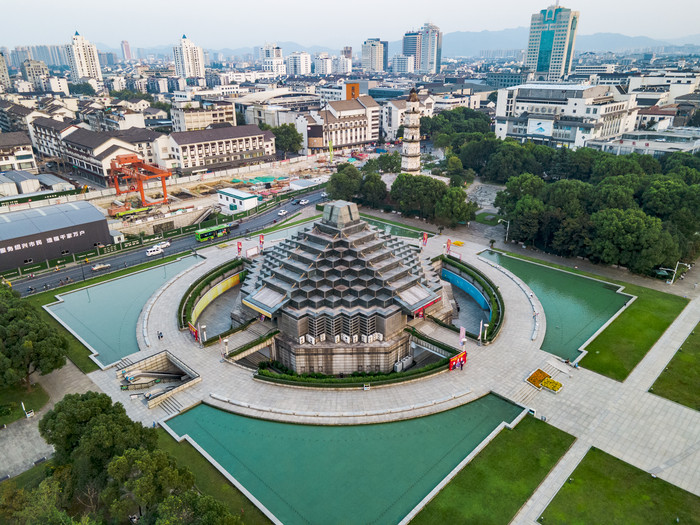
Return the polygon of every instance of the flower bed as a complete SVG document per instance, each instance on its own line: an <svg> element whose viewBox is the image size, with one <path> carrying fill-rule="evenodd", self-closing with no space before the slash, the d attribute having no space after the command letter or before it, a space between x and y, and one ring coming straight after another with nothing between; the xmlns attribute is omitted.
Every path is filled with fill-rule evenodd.
<svg viewBox="0 0 700 525"><path fill-rule="evenodd" d="M553 392L553 393L557 393L562 387L561 383L555 380L550 377L548 377L541 381L541 386Z"/></svg>
<svg viewBox="0 0 700 525"><path fill-rule="evenodd" d="M542 370L538 368L528 377L526 381L534 386L539 389L540 389L544 380L552 378L551 376Z"/></svg>

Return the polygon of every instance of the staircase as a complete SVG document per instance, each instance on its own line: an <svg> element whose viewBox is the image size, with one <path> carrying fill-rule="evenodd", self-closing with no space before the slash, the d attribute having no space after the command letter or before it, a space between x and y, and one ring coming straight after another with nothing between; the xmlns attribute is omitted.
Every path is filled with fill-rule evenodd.
<svg viewBox="0 0 700 525"><path fill-rule="evenodd" d="M530 406L530 402L542 391L537 389L525 380L522 385L517 386L507 397L512 401L518 404L526 406ZM539 367L539 368L550 375L554 380L558 374L562 373L560 369L549 363L547 363Z"/></svg>

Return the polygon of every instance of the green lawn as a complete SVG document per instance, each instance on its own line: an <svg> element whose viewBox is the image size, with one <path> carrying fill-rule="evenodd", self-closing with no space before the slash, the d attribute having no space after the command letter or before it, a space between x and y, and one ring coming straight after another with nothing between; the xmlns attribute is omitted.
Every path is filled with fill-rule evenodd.
<svg viewBox="0 0 700 525"><path fill-rule="evenodd" d="M694 409L700 411L700 373L700 323L688 337L670 362L666 370L661 373L652 387L653 393Z"/></svg>
<svg viewBox="0 0 700 525"><path fill-rule="evenodd" d="M24 299L35 305L39 310L39 316L57 332L63 334L68 341L67 357L84 373L89 373L100 368L90 357L91 352L67 330L47 312L41 307L56 301L55 295L99 283L172 261L182 257L186 253L181 253L168 256L162 259L154 260L135 266L90 278L85 281L75 282L69 285L30 296Z"/></svg>
<svg viewBox="0 0 700 525"><path fill-rule="evenodd" d="M175 457L179 465L188 467L194 473L196 486L202 493L210 495L226 505L233 514L242 515L243 522L247 525L270 523L267 517L256 507L210 463L191 445L185 441L178 443L164 430L159 428L159 447Z"/></svg>
<svg viewBox="0 0 700 525"><path fill-rule="evenodd" d="M0 388L0 408L9 405L11 412L6 415L0 415L0 425L4 424L8 424L26 416L22 410L21 403L24 402L26 410L32 410L37 411L45 405L49 400L49 396L38 382L32 388L31 392L27 392L25 385L19 385L10 387Z"/></svg>
<svg viewBox="0 0 700 525"><path fill-rule="evenodd" d="M587 346L588 353L580 362L580 366L622 382L642 359L689 302L686 298L625 282L611 279L587 272L510 252L505 252L515 257L548 266L610 282L624 287L623 292L637 296L636 300Z"/></svg>
<svg viewBox="0 0 700 525"><path fill-rule="evenodd" d="M477 213L475 220L479 223L491 226L496 226L500 217L496 213L490 212L483 212L478 214ZM488 219L489 216L493 217L495 218Z"/></svg>
<svg viewBox="0 0 700 525"><path fill-rule="evenodd" d="M512 430L504 429L417 515L411 523L431 525L441 523L507 524L529 498L553 467L573 443L574 437L528 415Z"/></svg>
<svg viewBox="0 0 700 525"><path fill-rule="evenodd" d="M36 465L24 472L4 482L5 483L14 483L17 489L31 490L37 487L47 476L47 472L51 467L51 459L49 461Z"/></svg>
<svg viewBox="0 0 700 525"><path fill-rule="evenodd" d="M597 449L591 449L571 475L569 482L564 484L547 508L540 519L541 523L571 525L606 524L610 525L647 524L697 523L700 516L700 498L669 483L651 475Z"/></svg>

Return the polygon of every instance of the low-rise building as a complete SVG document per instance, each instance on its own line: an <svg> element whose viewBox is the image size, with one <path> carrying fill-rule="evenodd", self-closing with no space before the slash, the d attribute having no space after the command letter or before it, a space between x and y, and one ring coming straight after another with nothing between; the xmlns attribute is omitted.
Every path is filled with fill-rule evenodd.
<svg viewBox="0 0 700 525"><path fill-rule="evenodd" d="M328 150L330 146L337 149L357 147L366 144L379 141L380 127L380 105L370 96L361 96L356 99L333 102L328 103L323 110L300 115L296 121L297 130L302 134L305 153L310 154Z"/></svg>
<svg viewBox="0 0 700 525"><path fill-rule="evenodd" d="M263 131L255 125L245 125L241 126L225 126L195 131L179 132L174 132L169 137L170 146L169 151L173 168L182 175L233 168L248 164L253 164L272 161L276 158L275 141L274 135L269 131ZM164 165L164 159L161 153L159 164Z"/></svg>
<svg viewBox="0 0 700 525"><path fill-rule="evenodd" d="M34 148L44 157L55 158L65 158L65 146L63 139L79 128L75 125L68 122L58 120L44 117L39 117L32 122L33 131L32 135Z"/></svg>
<svg viewBox="0 0 700 525"><path fill-rule="evenodd" d="M664 106L654 106L639 109L637 116L635 129L653 129L659 131L671 127L677 115L678 107L676 104Z"/></svg>
<svg viewBox="0 0 700 525"><path fill-rule="evenodd" d="M118 155L137 153L131 143L104 132L99 132L83 129L77 129L63 139L65 150L65 159L76 173L101 186L108 187L108 179L111 161Z"/></svg>
<svg viewBox="0 0 700 525"><path fill-rule="evenodd" d="M3 176L14 183L17 188L19 194L30 194L38 192L41 190L41 184L37 177L33 174L23 170L13 170L9 171L3 172Z"/></svg>
<svg viewBox="0 0 700 525"><path fill-rule="evenodd" d="M634 130L637 112L636 98L613 86L597 85L532 83L499 90L496 111L495 134L502 139L509 137L524 142L528 141L552 146L576 148L586 146L589 141L613 138Z"/></svg>
<svg viewBox="0 0 700 525"><path fill-rule="evenodd" d="M24 170L34 174L38 172L37 166L32 147L32 142L27 133L21 132L12 132L8 133L0 133L0 172L15 170Z"/></svg>
<svg viewBox="0 0 700 525"><path fill-rule="evenodd" d="M179 103L172 107L171 112L172 127L174 132L181 132L201 130L213 124L228 123L235 127L236 123L236 113L234 105L230 102L224 101L201 101L203 102L191 101L193 102Z"/></svg>
<svg viewBox="0 0 700 525"><path fill-rule="evenodd" d="M687 127L689 128L673 128L660 131L637 131L624 133L621 137L606 141L591 141L588 146L607 152L619 155L634 153L653 156L658 158L670 153L683 152L694 154L700 152L700 128Z"/></svg>
<svg viewBox="0 0 700 525"><path fill-rule="evenodd" d="M383 104L381 114L381 127L385 140L390 141L394 141L398 138L397 133L403 122L403 117L407 107L407 99L400 99L398 100L390 100ZM422 117L433 117L434 101L433 96L425 95L419 95L419 109Z"/></svg>
<svg viewBox="0 0 700 525"><path fill-rule="evenodd" d="M258 199L257 195L231 188L224 188L217 191L219 207L223 213L230 215L253 209L258 205Z"/></svg>

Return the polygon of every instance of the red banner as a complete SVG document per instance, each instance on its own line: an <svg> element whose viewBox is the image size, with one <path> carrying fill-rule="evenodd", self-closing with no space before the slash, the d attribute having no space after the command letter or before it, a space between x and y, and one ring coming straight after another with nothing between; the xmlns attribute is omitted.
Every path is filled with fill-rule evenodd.
<svg viewBox="0 0 700 525"><path fill-rule="evenodd" d="M240 255L242 251L242 242L240 241L237 242L238 255L240 256Z"/></svg>
<svg viewBox="0 0 700 525"><path fill-rule="evenodd" d="M448 254L449 253L451 248L451 244L452 244L450 239L448 239L446 245L446 249Z"/></svg>
<svg viewBox="0 0 700 525"><path fill-rule="evenodd" d="M188 323L188 326L190 333L193 337L195 341L199 341L199 336L198 331L195 326L191 323Z"/></svg>
<svg viewBox="0 0 700 525"><path fill-rule="evenodd" d="M423 246L426 246L427 244L428 238L428 234L427 232L423 232L422 240L423 242Z"/></svg>
<svg viewBox="0 0 700 525"><path fill-rule="evenodd" d="M466 364L467 360L467 355L466 351L464 351L449 359L449 370L452 370L458 367L461 369Z"/></svg>

